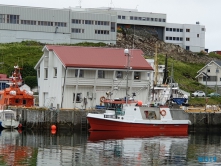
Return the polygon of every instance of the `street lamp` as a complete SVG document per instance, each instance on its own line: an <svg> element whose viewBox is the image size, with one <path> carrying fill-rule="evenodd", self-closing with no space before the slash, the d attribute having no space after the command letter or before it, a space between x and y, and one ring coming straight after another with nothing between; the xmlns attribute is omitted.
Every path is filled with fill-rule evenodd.
<svg viewBox="0 0 221 166"><path fill-rule="evenodd" d="M125 56L128 56L127 63L127 71L126 84L126 106L128 103L128 77L130 66L130 56L129 49L125 49L124 52Z"/></svg>

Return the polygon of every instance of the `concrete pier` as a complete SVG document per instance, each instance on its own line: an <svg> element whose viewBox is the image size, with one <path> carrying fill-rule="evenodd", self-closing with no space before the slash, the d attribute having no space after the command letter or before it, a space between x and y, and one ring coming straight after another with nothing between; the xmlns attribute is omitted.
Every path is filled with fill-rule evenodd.
<svg viewBox="0 0 221 166"><path fill-rule="evenodd" d="M86 117L88 113L102 113L105 111L101 109L82 110L84 109L59 109L31 108L10 108L8 109L12 109L16 111L18 116L17 117L24 128L31 129L43 130L46 129L51 129L51 125L56 125L58 131L59 130L77 130L75 131L83 130L87 130L88 128L88 123ZM186 120L190 120L192 124L189 126L190 130L196 130L199 128L213 128L213 127L217 128L221 127L221 112L200 112L195 113L185 112L184 110L180 109L171 109L171 112L173 119L179 120L184 119Z"/></svg>

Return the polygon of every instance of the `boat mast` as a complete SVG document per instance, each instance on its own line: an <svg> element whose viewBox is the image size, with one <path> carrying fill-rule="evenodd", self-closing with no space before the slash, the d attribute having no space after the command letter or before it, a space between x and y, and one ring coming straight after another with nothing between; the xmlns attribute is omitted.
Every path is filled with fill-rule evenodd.
<svg viewBox="0 0 221 166"><path fill-rule="evenodd" d="M129 49L125 49L124 52L125 56L129 57L127 59L127 68L126 66L127 70L127 74L125 75L127 75L126 80L126 106L128 103L128 77L130 66L130 54Z"/></svg>

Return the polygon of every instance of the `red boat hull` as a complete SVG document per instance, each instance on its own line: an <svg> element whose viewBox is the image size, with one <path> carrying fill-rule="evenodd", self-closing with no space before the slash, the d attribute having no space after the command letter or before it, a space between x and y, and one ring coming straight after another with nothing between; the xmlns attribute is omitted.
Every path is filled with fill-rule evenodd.
<svg viewBox="0 0 221 166"><path fill-rule="evenodd" d="M88 119L90 126L90 131L126 131L130 132L134 131L139 132L173 132L184 133L182 134L188 133L188 124L145 124L137 123L121 122L109 120L88 117L87 119Z"/></svg>

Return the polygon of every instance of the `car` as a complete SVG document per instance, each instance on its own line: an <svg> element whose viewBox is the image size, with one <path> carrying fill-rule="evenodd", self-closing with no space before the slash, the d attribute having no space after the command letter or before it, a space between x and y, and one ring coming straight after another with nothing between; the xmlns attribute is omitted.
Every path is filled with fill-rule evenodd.
<svg viewBox="0 0 221 166"><path fill-rule="evenodd" d="M214 92L207 95L209 97L220 97L220 95L221 94Z"/></svg>
<svg viewBox="0 0 221 166"><path fill-rule="evenodd" d="M196 92L192 93L192 96L195 97L202 97L206 96L205 93L206 92L200 91L194 91Z"/></svg>

